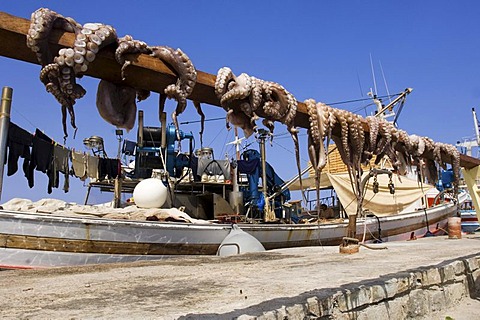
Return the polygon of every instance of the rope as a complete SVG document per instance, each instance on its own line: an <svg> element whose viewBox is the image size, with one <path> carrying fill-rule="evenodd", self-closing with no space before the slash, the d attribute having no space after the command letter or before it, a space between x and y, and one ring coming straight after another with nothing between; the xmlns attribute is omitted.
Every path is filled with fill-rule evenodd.
<svg viewBox="0 0 480 320"><path fill-rule="evenodd" d="M379 247L374 247L363 243L359 243L359 240L355 238L345 237L343 237L343 240L345 240L357 243L358 245L366 247L367 249L376 250L384 250L389 248L385 246Z"/></svg>

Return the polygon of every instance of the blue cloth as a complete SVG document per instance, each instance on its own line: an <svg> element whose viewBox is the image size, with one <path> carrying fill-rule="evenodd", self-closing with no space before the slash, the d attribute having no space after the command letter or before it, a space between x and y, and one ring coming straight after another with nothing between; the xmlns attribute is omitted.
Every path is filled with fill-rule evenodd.
<svg viewBox="0 0 480 320"><path fill-rule="evenodd" d="M250 174L254 173L256 169L258 169L260 165L260 159L255 159L251 160L239 160L237 161L238 167L238 171L239 173Z"/></svg>

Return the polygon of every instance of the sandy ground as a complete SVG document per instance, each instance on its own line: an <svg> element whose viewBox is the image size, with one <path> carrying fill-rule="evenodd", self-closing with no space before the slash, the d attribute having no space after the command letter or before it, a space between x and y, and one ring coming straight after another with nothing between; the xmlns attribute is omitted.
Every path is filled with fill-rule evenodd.
<svg viewBox="0 0 480 320"><path fill-rule="evenodd" d="M361 247L360 253L352 255L340 255L337 247L313 247L276 250L267 252L227 257L202 256L198 257L182 257L161 261L32 270L1 271L0 302L0 318L5 319L183 319L231 319L243 314L261 314L263 310L270 310L300 302L314 295L328 295L340 288L350 288L391 277L396 273L452 261L460 257L478 255L480 251L480 236L472 236L457 240L449 240L443 237L422 239L410 242L387 243L387 250L369 250ZM443 319L447 316L457 319L480 319L480 301L468 298L454 308L425 319Z"/></svg>

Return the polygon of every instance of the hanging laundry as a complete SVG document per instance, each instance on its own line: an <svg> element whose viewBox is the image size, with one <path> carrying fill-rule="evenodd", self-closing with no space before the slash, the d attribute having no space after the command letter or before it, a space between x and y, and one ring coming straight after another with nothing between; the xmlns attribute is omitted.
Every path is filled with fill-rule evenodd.
<svg viewBox="0 0 480 320"><path fill-rule="evenodd" d="M120 164L119 159L100 158L99 161L99 179L102 180L107 179L105 178L111 179L115 179L120 173Z"/></svg>
<svg viewBox="0 0 480 320"><path fill-rule="evenodd" d="M239 160L237 161L238 169L239 173L252 174L254 173L256 169L260 167L260 159L254 159L250 160Z"/></svg>
<svg viewBox="0 0 480 320"><path fill-rule="evenodd" d="M33 135L22 128L11 122L10 122L7 140L8 158L6 158L8 165L7 176L10 176L16 173L18 169L18 162L20 156L24 159L23 164L23 170L25 175L27 175L31 157L30 148L32 144Z"/></svg>
<svg viewBox="0 0 480 320"><path fill-rule="evenodd" d="M83 181L85 181L87 177L87 156L85 153L72 150L71 154L71 158L73 173L73 175Z"/></svg>
<svg viewBox="0 0 480 320"><path fill-rule="evenodd" d="M53 157L52 166L50 172L51 176L49 180L49 193L51 193L51 188L59 188L59 173L64 173L64 184L63 188L64 192L68 192L69 188L69 163L70 155L71 151L65 147L55 144L53 148Z"/></svg>
<svg viewBox="0 0 480 320"><path fill-rule="evenodd" d="M47 170L51 167L53 156L53 140L44 134L37 128L32 140L32 144L31 159L27 176L28 184L31 189L34 185L34 170L40 171L47 174Z"/></svg>
<svg viewBox="0 0 480 320"><path fill-rule="evenodd" d="M87 154L86 156L87 162L87 175L89 178L98 180L99 178L99 158L96 156L92 156Z"/></svg>

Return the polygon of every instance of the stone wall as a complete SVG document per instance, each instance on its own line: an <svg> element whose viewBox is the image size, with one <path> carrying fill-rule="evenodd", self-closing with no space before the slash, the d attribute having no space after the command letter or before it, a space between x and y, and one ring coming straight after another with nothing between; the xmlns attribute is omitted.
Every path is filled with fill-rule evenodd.
<svg viewBox="0 0 480 320"><path fill-rule="evenodd" d="M342 287L337 290L319 290L317 294L308 298L303 303L298 303L298 299L290 305L286 305L276 310L266 310L260 315L249 315L245 314L237 318L241 320L254 319L262 320L285 319L410 319L422 318L431 313L449 309L464 298L469 297L475 298L480 296L480 254L453 261L448 261L436 266L426 267L395 274Z"/></svg>

